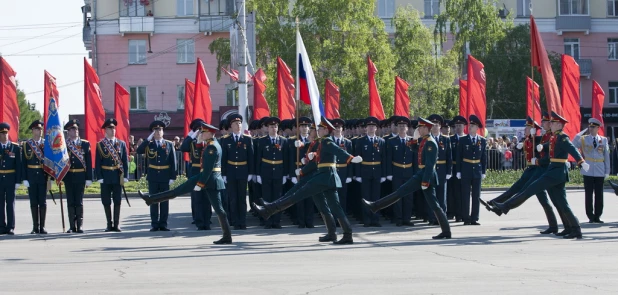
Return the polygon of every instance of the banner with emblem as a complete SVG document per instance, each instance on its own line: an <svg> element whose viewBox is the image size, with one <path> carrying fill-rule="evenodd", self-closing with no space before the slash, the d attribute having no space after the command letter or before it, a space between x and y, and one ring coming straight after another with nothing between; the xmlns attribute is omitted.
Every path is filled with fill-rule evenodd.
<svg viewBox="0 0 618 295"><path fill-rule="evenodd" d="M55 179L57 184L61 182L70 168L69 157L63 131L63 127L60 123L56 99L53 96L48 98L49 100L48 104L49 108L47 113L45 133L43 170Z"/></svg>

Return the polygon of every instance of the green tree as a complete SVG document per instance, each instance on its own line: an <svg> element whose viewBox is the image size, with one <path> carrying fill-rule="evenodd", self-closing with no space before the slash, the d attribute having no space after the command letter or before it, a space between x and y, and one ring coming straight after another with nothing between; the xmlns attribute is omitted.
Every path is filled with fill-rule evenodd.
<svg viewBox="0 0 618 295"><path fill-rule="evenodd" d="M26 99L26 95L22 90L18 88L17 91L17 99L20 112L19 120L20 124L19 129L19 139L25 139L30 137L31 133L28 128L31 123L35 120L41 119L42 115L39 111L35 110L35 105L30 103ZM18 139L11 138L12 141L17 141Z"/></svg>
<svg viewBox="0 0 618 295"><path fill-rule="evenodd" d="M216 70L217 72L217 76L216 80L219 81L221 77L221 67L227 68L231 62L230 39L226 38L219 37L209 44L208 48L209 48L211 54L216 54L217 64Z"/></svg>

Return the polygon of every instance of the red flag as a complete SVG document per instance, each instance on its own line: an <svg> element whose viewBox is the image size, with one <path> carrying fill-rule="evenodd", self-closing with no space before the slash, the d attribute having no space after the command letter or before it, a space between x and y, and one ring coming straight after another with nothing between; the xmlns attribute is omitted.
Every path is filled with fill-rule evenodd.
<svg viewBox="0 0 618 295"><path fill-rule="evenodd" d="M278 117L282 120L287 119L291 119L295 117L295 110L296 104L294 96L295 96L295 81L290 69L283 60L279 57L277 57L277 86L278 108Z"/></svg>
<svg viewBox="0 0 618 295"><path fill-rule="evenodd" d="M460 79L459 82L459 115L463 116L467 120L469 116L468 113L468 92L467 94L468 81L466 80Z"/></svg>
<svg viewBox="0 0 618 295"><path fill-rule="evenodd" d="M597 82L593 80L592 99L592 118L597 119L604 125L603 114L603 109L605 97L605 94L601 86ZM602 136L605 136L604 130L604 126L600 128L598 134Z"/></svg>
<svg viewBox="0 0 618 295"><path fill-rule="evenodd" d="M84 98L85 102L84 105L85 109L84 116L84 137L94 145L104 137L103 129L101 128L105 120L105 112L102 105L101 93L99 86L99 78L97 74L85 58L84 59ZM92 161L94 164L96 153L92 152Z"/></svg>
<svg viewBox="0 0 618 295"><path fill-rule="evenodd" d="M202 118L206 123L211 124L212 112L212 104L210 95L209 91L210 85L209 79L205 70L202 61L198 57L197 64L195 83L194 103L193 108L192 118L195 119Z"/></svg>
<svg viewBox="0 0 618 295"><path fill-rule="evenodd" d="M409 117L409 109L410 99L408 94L409 84L404 80L396 75L395 82L395 96L394 115L398 116L402 116Z"/></svg>
<svg viewBox="0 0 618 295"><path fill-rule="evenodd" d="M230 76L233 81L239 81L239 78L238 71L237 71L233 69L232 68L231 72L226 69L223 67L220 68L226 73L226 74Z"/></svg>
<svg viewBox="0 0 618 295"><path fill-rule="evenodd" d="M43 119L44 125L45 127L48 116L49 103L49 99L52 95L56 100L57 105L59 106L59 94L56 83L56 78L49 73L45 69L44 74L44 114Z"/></svg>
<svg viewBox="0 0 618 295"><path fill-rule="evenodd" d="M17 141L19 132L19 122L20 112L17 100L17 94L16 81L15 79L16 73L4 58L0 56L0 107L3 109L0 113L0 122L6 122L12 127L8 134L9 136L9 140Z"/></svg>
<svg viewBox="0 0 618 295"><path fill-rule="evenodd" d="M125 141L127 149L127 154L129 154L129 147L130 125L129 117L130 99L130 95L128 91L118 83L115 81L114 111L114 117L118 122L118 126L116 126L116 138Z"/></svg>
<svg viewBox="0 0 618 295"><path fill-rule="evenodd" d="M340 94L339 87L329 80L327 78L325 81L325 114L326 118L332 119L336 118L340 118L339 108L340 106Z"/></svg>
<svg viewBox="0 0 618 295"><path fill-rule="evenodd" d="M378 91L377 85L375 79L375 75L378 71L375 65L371 60L369 56L367 56L368 73L369 95L369 116L373 116L380 120L385 120L385 115L384 111Z"/></svg>
<svg viewBox="0 0 618 295"><path fill-rule="evenodd" d="M548 114L553 111L562 116L563 114L562 106L560 102L560 96L556 81L551 66L543 41L538 31L536 24L532 15L530 16L531 36L531 62L532 66L538 68L542 75L543 82L547 104Z"/></svg>
<svg viewBox="0 0 618 295"><path fill-rule="evenodd" d="M576 134L580 132L581 121L580 104L580 91L579 87L580 81L580 72L579 67L575 60L571 56L563 54L562 57L562 104L561 104L563 113L562 116L570 123L565 125L563 131L573 140Z"/></svg>
<svg viewBox="0 0 618 295"><path fill-rule="evenodd" d="M195 85L194 83L187 79L185 79L185 86L184 115L185 119L184 126L184 136L187 136L190 130L190 124L193 120L193 112ZM189 153L184 152L183 157L184 161L186 162L190 161Z"/></svg>
<svg viewBox="0 0 618 295"><path fill-rule="evenodd" d="M535 82L529 77L527 77L527 105L526 103L527 111L527 115L537 122L541 121L540 95L539 85Z"/></svg>
<svg viewBox="0 0 618 295"><path fill-rule="evenodd" d="M255 74L252 79L254 84L254 94L253 117L252 115L253 120L258 120L264 117L270 116L270 109L267 101L264 95L266 88L265 82L267 78L263 70L260 68Z"/></svg>
<svg viewBox="0 0 618 295"><path fill-rule="evenodd" d="M469 115L475 114L480 120L483 126L485 128L486 111L486 78L483 64L471 55L468 55L468 66L467 71L468 81L467 85L468 103L467 109ZM485 129L480 127L478 135L485 136Z"/></svg>

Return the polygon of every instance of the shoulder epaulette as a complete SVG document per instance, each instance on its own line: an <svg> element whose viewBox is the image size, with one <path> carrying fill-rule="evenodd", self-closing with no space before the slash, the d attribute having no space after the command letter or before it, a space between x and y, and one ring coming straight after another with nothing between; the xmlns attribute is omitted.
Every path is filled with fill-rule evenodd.
<svg viewBox="0 0 618 295"><path fill-rule="evenodd" d="M231 137L229 136L231 135L227 134L225 135L224 135L220 137L221 139Z"/></svg>
<svg viewBox="0 0 618 295"><path fill-rule="evenodd" d="M296 136L292 136L287 139L296 139Z"/></svg>
<svg viewBox="0 0 618 295"><path fill-rule="evenodd" d="M82 139L80 140L83 142L89 143L89 141Z"/></svg>

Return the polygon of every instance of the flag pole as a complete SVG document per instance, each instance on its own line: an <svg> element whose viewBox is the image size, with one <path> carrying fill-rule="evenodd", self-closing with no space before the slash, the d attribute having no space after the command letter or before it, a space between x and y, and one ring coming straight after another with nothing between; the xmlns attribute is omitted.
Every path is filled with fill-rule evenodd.
<svg viewBox="0 0 618 295"><path fill-rule="evenodd" d="M534 72L533 59L531 54L530 58L531 72L531 76L532 84L530 88L530 97L532 101L526 103L531 103L532 111L533 127L536 129L535 125L534 127L534 122L536 122L535 112L536 104L534 93L534 87L535 83L534 78ZM535 156L536 144L535 140L536 138L536 133L537 135L536 131L534 134L530 134L532 138L532 143L533 151L532 156L534 157ZM532 12L533 12L532 6L532 2L530 2L529 5L530 17L533 18ZM539 103L539 111L541 111L540 106L540 100ZM532 37L532 33L531 31L531 35ZM532 52L532 48L531 46L531 50ZM542 126L541 124L541 128L543 128Z"/></svg>
<svg viewBox="0 0 618 295"><path fill-rule="evenodd" d="M300 140L299 127L299 109L298 111L300 99L299 70L299 62L298 41L297 39L296 50L296 79L295 84L296 82L296 101L295 106L296 128L296 140ZM300 147L296 147L296 169L299 169L300 153ZM299 35L299 19L297 16L295 20L296 24L296 34ZM316 127L316 133L317 131L317 125Z"/></svg>
<svg viewBox="0 0 618 295"><path fill-rule="evenodd" d="M67 232L65 230L64 211L63 207L62 188L62 184L60 183L58 183L59 192L60 200L61 211L62 229L63 232Z"/></svg>

